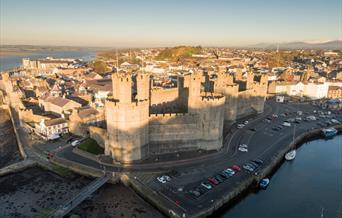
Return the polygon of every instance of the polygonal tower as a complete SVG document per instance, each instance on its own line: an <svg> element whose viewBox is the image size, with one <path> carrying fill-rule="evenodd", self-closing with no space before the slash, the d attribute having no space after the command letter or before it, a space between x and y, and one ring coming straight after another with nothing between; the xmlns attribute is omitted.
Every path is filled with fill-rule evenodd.
<svg viewBox="0 0 342 218"><path fill-rule="evenodd" d="M144 159L148 155L149 131L148 125L149 119L149 74L137 74L137 94L136 98L133 98L132 93L132 75L124 72L121 72L112 74L113 88L113 99L108 99L106 102L106 118L108 138L105 149L105 153L112 156L117 161L124 163L132 162L132 161Z"/></svg>

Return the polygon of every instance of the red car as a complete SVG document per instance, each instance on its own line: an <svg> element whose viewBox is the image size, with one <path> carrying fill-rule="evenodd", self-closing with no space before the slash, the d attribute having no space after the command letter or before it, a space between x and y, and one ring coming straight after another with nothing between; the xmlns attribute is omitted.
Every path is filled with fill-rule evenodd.
<svg viewBox="0 0 342 218"><path fill-rule="evenodd" d="M241 169L238 165L234 165L230 168L232 169L236 172L241 171Z"/></svg>
<svg viewBox="0 0 342 218"><path fill-rule="evenodd" d="M209 177L208 180L211 184L216 185L220 183L214 178L212 177Z"/></svg>

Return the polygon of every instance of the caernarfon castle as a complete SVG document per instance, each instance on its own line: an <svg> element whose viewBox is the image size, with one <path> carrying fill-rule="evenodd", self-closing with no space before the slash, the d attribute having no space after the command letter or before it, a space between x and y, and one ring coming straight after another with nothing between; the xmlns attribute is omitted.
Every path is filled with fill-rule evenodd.
<svg viewBox="0 0 342 218"><path fill-rule="evenodd" d="M153 87L153 82L148 73L139 72L133 74L125 72L112 73L113 95L107 99L105 106L105 113L107 128L107 139L105 145L105 153L112 156L115 160L124 163L142 160L150 156L183 151L218 150L223 146L223 130L224 124L232 123L236 120L250 114L263 112L265 98L267 90L267 75L254 75L251 71L244 74L238 70L234 75L222 71L210 76L204 72L198 71L178 76L177 81L177 87L167 88Z"/></svg>

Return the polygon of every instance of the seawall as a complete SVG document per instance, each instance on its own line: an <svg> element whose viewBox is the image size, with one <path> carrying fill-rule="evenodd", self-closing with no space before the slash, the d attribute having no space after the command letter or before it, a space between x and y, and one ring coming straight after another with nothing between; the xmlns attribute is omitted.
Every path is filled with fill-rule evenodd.
<svg viewBox="0 0 342 218"><path fill-rule="evenodd" d="M297 148L304 144L304 143L317 138L321 138L321 129L313 129L313 130L303 133L296 137L293 142L289 144L282 149L273 156L271 162L256 175L252 176L245 180L243 182L227 195L222 197L221 199L217 201L209 208L198 213L194 217L206 217L211 215L223 206L230 202L237 202L239 198L245 194L251 187L259 182L263 178L271 176L281 165L284 161L284 157L286 153L293 149ZM337 125L339 126L333 126L341 133L342 131L342 125Z"/></svg>

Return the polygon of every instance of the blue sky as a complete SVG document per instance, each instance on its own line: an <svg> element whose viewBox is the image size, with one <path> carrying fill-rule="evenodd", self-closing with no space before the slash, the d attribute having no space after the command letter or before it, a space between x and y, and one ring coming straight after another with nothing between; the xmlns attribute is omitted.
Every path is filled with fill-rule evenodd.
<svg viewBox="0 0 342 218"><path fill-rule="evenodd" d="M160 46L171 46L180 44L210 46L221 46L246 45L264 42L275 43L294 41L320 41L342 39L342 0L196 0L174 0L170 1L162 0L128 0L124 1L104 0L43 0L0 0L0 44L7 44L70 45L90 46L129 47Z"/></svg>

